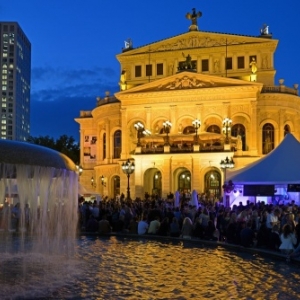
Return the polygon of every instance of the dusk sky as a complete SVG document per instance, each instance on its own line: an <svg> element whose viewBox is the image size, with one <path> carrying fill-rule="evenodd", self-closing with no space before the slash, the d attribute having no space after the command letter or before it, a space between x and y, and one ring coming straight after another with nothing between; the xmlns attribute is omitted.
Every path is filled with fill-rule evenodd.
<svg viewBox="0 0 300 300"><path fill-rule="evenodd" d="M48 135L55 138L65 134L79 140L79 126L73 119L79 116L80 110L92 110L95 106L97 96L103 97L106 91L113 93L119 91L120 66L115 56L121 52L125 42L129 37L133 42L133 48L187 32L191 22L184 17L187 12L192 12L192 8L202 12L202 16L198 21L199 30L216 32L258 36L264 23L269 25L269 30L279 42L275 56L276 84L280 78L285 79L285 85L291 87L296 83L300 84L300 1L292 0L281 1L277 0L254 1L224 0L197 1L193 0L123 0L10 0L0 2L0 21L17 21L29 39L32 45L31 115L31 135L35 137Z"/></svg>

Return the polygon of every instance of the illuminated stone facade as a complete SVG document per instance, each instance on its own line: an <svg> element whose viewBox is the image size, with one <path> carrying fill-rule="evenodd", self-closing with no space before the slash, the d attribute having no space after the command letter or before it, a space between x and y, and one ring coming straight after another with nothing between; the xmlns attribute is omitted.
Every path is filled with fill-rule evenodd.
<svg viewBox="0 0 300 300"><path fill-rule="evenodd" d="M117 58L121 66L120 91L112 96L107 93L104 98L97 98L97 106L91 111L82 111L76 120L80 125L81 165L85 171L79 180L86 189L91 190L91 176L95 179L94 191L112 197L127 192L127 177L122 171L122 163L128 159L135 161L135 171L130 177L130 194L132 199L139 197L143 199L146 192L150 194L158 194L165 198L169 192L195 190L199 193L205 193L211 197L221 197L224 175L219 162L227 157L233 157L236 168L243 167L268 153L282 141L286 132L290 132L299 139L300 108L297 84L292 88L285 87L282 79L277 86L275 82L274 55L278 42L264 29L259 36L248 36L199 31L194 22L187 33L136 48L129 42ZM224 118L230 118L232 123L227 129L228 145L223 125ZM202 122L197 134L192 123L196 118ZM168 133L164 124L167 120L172 124ZM138 131L135 126L139 121L142 125L142 129ZM143 128L152 131L150 135L143 133Z"/></svg>

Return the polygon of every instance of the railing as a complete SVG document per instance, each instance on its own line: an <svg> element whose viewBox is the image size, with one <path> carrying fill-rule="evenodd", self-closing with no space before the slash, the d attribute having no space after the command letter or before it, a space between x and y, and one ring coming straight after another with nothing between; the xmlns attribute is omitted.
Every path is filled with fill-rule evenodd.
<svg viewBox="0 0 300 300"><path fill-rule="evenodd" d="M170 146L170 151L165 153L163 145L158 145L160 146L148 147L142 147L141 150L140 154L152 154L173 153L193 153L194 151L193 145L189 145L180 147L176 146ZM217 145L207 145L201 144L199 145L200 147L199 152L223 152L224 150L224 146L223 144ZM231 144L231 150L235 152L235 145Z"/></svg>
<svg viewBox="0 0 300 300"><path fill-rule="evenodd" d="M296 89L290 88L283 86L263 86L261 93L283 93L295 95L297 96L298 94L298 90Z"/></svg>

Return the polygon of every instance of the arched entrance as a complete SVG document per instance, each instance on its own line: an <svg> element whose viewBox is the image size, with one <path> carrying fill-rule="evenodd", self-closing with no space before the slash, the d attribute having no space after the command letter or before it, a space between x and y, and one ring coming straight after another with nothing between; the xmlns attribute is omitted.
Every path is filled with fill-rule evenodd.
<svg viewBox="0 0 300 300"><path fill-rule="evenodd" d="M191 175L190 171L186 170L183 170L183 171L179 173L178 180L178 189L180 192L189 193L190 193L191 189Z"/></svg>
<svg viewBox="0 0 300 300"><path fill-rule="evenodd" d="M221 174L216 170L209 170L205 175L205 192L208 199L219 199L221 196Z"/></svg>
<svg viewBox="0 0 300 300"><path fill-rule="evenodd" d="M156 168L151 168L147 170L146 171L144 175L144 192L149 194L150 195L156 195L161 196L162 194L162 175L160 170Z"/></svg>
<svg viewBox="0 0 300 300"><path fill-rule="evenodd" d="M152 181L153 179L153 185L152 194L155 195L161 196L162 190L162 176L160 171L156 171L154 175Z"/></svg>

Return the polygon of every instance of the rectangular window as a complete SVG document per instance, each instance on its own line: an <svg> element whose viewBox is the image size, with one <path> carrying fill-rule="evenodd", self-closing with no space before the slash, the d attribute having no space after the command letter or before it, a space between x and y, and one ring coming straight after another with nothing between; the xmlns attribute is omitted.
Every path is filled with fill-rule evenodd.
<svg viewBox="0 0 300 300"><path fill-rule="evenodd" d="M150 64L146 65L146 76L152 76L152 66L153 65Z"/></svg>
<svg viewBox="0 0 300 300"><path fill-rule="evenodd" d="M141 77L141 70L142 70L140 65L136 66L135 67L135 77Z"/></svg>
<svg viewBox="0 0 300 300"><path fill-rule="evenodd" d="M158 63L156 67L157 67L157 75L163 75L163 63Z"/></svg>
<svg viewBox="0 0 300 300"><path fill-rule="evenodd" d="M245 62L244 57L238 57L238 62L237 60L238 65L238 69L244 69L245 67Z"/></svg>
<svg viewBox="0 0 300 300"><path fill-rule="evenodd" d="M202 72L206 72L209 71L209 60L207 59L203 59L201 62L202 68Z"/></svg>
<svg viewBox="0 0 300 300"><path fill-rule="evenodd" d="M225 57L225 62L226 70L231 70L232 68L232 58L231 57L227 57L226 59Z"/></svg>

